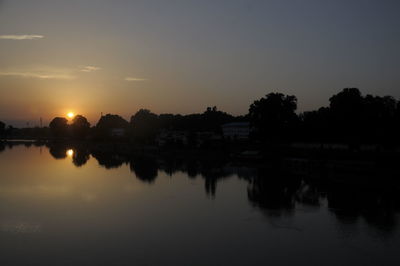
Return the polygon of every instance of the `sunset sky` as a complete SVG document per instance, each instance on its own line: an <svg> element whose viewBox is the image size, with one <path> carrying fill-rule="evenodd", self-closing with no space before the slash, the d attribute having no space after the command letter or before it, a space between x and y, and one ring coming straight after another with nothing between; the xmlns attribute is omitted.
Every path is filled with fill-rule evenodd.
<svg viewBox="0 0 400 266"><path fill-rule="evenodd" d="M400 0L285 0L183 0L179 1L77 0L0 0L0 120L19 126L38 124L41 116L46 125L53 116L65 116L69 112L83 114L94 124L102 113L118 113L127 119L140 108L147 108L156 113L191 113L204 111L206 107L216 105L219 109L237 115L246 113L251 102L273 91L297 95L299 102L299 112L327 105L330 96L345 87L359 87L363 93L400 96Z"/></svg>

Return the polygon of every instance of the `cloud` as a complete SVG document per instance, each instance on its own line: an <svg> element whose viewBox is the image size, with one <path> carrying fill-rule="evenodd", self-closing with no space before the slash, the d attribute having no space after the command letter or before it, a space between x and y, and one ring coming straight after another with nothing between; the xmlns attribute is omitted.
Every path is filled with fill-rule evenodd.
<svg viewBox="0 0 400 266"><path fill-rule="evenodd" d="M29 78L46 79L57 79L68 80L76 78L72 75L60 73L53 73L35 72L0 72L0 76L13 76L25 78Z"/></svg>
<svg viewBox="0 0 400 266"><path fill-rule="evenodd" d="M44 38L44 36L42 35L0 35L0 39L13 40L32 40Z"/></svg>
<svg viewBox="0 0 400 266"><path fill-rule="evenodd" d="M101 69L100 67L92 66L82 66L80 70L80 71L85 72L93 72Z"/></svg>
<svg viewBox="0 0 400 266"><path fill-rule="evenodd" d="M131 82L135 81L139 82L140 81L147 81L148 79L141 78L129 77L125 77L125 79L123 80Z"/></svg>

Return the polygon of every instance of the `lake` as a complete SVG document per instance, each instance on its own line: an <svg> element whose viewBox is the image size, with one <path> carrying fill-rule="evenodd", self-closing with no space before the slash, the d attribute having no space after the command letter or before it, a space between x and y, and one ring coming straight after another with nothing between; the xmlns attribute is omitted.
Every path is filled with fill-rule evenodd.
<svg viewBox="0 0 400 266"><path fill-rule="evenodd" d="M2 145L0 151L0 265L228 265L400 265L400 234L399 225L400 195L397 185L381 185L359 182L331 182L331 173L321 170L318 178L278 166L252 167L248 165L221 160L170 156L129 156L71 148L64 146L42 146L29 144L23 145Z"/></svg>

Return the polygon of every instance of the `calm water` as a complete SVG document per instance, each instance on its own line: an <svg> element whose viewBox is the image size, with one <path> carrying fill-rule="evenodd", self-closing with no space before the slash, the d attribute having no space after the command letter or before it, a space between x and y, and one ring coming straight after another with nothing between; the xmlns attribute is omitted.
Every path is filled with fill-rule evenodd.
<svg viewBox="0 0 400 266"><path fill-rule="evenodd" d="M284 170L260 169L234 165L225 161L143 157L129 158L116 155L68 149L64 147L27 147L20 145L0 151L0 265L237 265L400 265L399 194L395 188L383 189L376 186L334 185L290 174Z"/></svg>

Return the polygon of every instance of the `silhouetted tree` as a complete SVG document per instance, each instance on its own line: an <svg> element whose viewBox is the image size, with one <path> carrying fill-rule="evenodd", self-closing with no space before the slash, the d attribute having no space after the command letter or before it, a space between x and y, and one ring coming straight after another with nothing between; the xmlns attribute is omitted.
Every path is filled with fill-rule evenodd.
<svg viewBox="0 0 400 266"><path fill-rule="evenodd" d="M329 99L330 103L330 108L332 120L331 122L335 133L338 139L353 142L357 141L359 136L362 131L362 125L363 103L363 99L360 92L357 88L345 88L340 92Z"/></svg>
<svg viewBox="0 0 400 266"><path fill-rule="evenodd" d="M159 123L158 116L149 110L145 109L140 109L136 114L132 116L130 120L131 130L131 135L134 140L144 142L150 142L154 140L160 128L159 129L160 124Z"/></svg>
<svg viewBox="0 0 400 266"><path fill-rule="evenodd" d="M277 143L296 140L316 142L327 142L346 143L355 149L361 147L361 143L379 144L378 149L382 147L391 148L400 143L400 102L390 96L377 96L369 95L363 96L358 88L346 88L329 98L330 103L328 107L323 107L313 111L305 112L297 116L295 112L297 108L297 97L277 93L271 93L251 104L247 115L236 117L218 110L216 106L209 107L202 113L183 115L163 114L157 115L146 109L141 109L132 116L129 123L120 116L109 114L102 116L95 127L91 128L89 123L85 117L79 115L74 118L70 127L65 118L57 117L52 120L49 128L14 128L10 126L4 131L5 124L0 121L0 134L13 138L45 138L51 134L55 137L65 137L70 136L77 139L84 139L89 135L97 139L119 138L129 132L131 140L135 140L139 143L152 143L160 131L164 131L162 137L167 146L171 145L178 146L186 145L198 147L199 143L204 147L220 147L224 146L216 140L215 133L222 134L221 127L224 123L239 121L250 121L252 128L252 137L265 143Z"/></svg>
<svg viewBox="0 0 400 266"><path fill-rule="evenodd" d="M368 142L382 143L383 144L387 143L392 144L392 143L396 137L396 121L395 121L397 105L397 101L393 97L389 96L380 97L378 96L367 95L364 99L363 118L362 123L364 124L363 129L364 140Z"/></svg>
<svg viewBox="0 0 400 266"><path fill-rule="evenodd" d="M90 124L84 116L80 115L76 115L72 121L71 127L71 131L73 138L82 139L86 138L89 132L90 128Z"/></svg>
<svg viewBox="0 0 400 266"><path fill-rule="evenodd" d="M4 135L5 131L5 126L6 126L4 122L0 121L0 136Z"/></svg>
<svg viewBox="0 0 400 266"><path fill-rule="evenodd" d="M119 115L108 114L106 115L101 117L97 124L96 125L96 134L98 138L105 138L110 137L113 129L117 129L118 128L126 130L128 129L129 123Z"/></svg>
<svg viewBox="0 0 400 266"><path fill-rule="evenodd" d="M234 118L233 116L226 113L218 110L216 106L212 107L207 107L206 111L201 115L201 122L202 130L208 131L212 131L217 133L221 133L221 125L226 123L231 122L235 119Z"/></svg>
<svg viewBox="0 0 400 266"><path fill-rule="evenodd" d="M387 144L391 145L396 138L396 118L397 102L393 97L387 96L382 97L369 95L363 97L360 91L356 88L346 88L330 98L329 116L321 119L327 118L330 128L331 139L349 144L354 148L358 147L361 142L381 144Z"/></svg>
<svg viewBox="0 0 400 266"><path fill-rule="evenodd" d="M220 133L222 124L234 121L236 119L231 115L226 113L218 110L216 106L212 107L207 107L205 111L201 114L178 115L166 114L160 114L158 117L159 124L159 128L164 129L169 129L187 131L210 131Z"/></svg>
<svg viewBox="0 0 400 266"><path fill-rule="evenodd" d="M56 137L66 137L68 133L68 121L66 118L62 117L56 117L51 121L49 125L52 135Z"/></svg>
<svg viewBox="0 0 400 266"><path fill-rule="evenodd" d="M300 115L301 121L301 127L300 134L304 140L317 141L339 142L348 144L354 148L358 148L360 143L367 143L382 144L388 147L393 147L393 143L398 143L397 137L400 132L400 114L397 100L390 96L384 96L384 97L368 95L364 97L358 89L354 88L347 88L330 98L330 106L321 108L317 111L305 112Z"/></svg>
<svg viewBox="0 0 400 266"><path fill-rule="evenodd" d="M288 138L298 119L298 118L295 112L297 108L297 98L294 96L285 95L280 93L270 93L264 98L255 101L249 108L249 117L251 125L255 128L255 136L263 140L271 142Z"/></svg>
<svg viewBox="0 0 400 266"><path fill-rule="evenodd" d="M300 114L301 129L298 133L303 140L312 141L331 141L331 113L329 107L322 107L315 111L310 111Z"/></svg>

